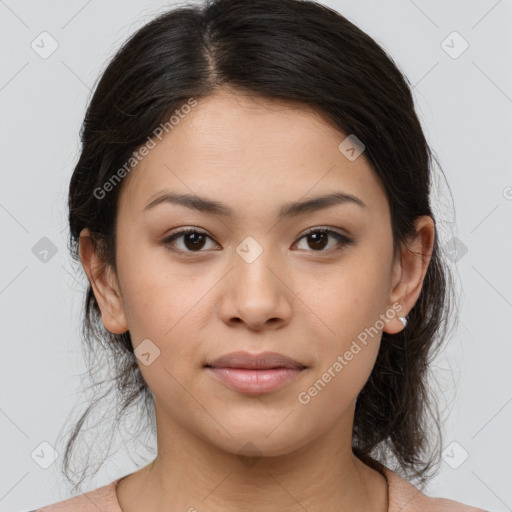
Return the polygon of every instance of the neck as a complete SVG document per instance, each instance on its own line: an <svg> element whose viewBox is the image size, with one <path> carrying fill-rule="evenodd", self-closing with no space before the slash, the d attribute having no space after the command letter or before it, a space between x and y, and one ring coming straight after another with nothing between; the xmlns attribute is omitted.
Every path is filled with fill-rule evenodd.
<svg viewBox="0 0 512 512"><path fill-rule="evenodd" d="M370 510L386 512L388 499L386 479L381 474L364 464L351 451L351 420L343 425L338 425L322 436L292 452L276 456L244 456L226 451L200 438L177 424L167 422L163 425L158 425L158 455L152 463L120 481L117 490L118 499L123 512L142 510L149 512L165 510L171 512L178 511L199 512L203 510L214 512L275 512L284 510L292 512L320 512L346 510L357 511Z"/></svg>

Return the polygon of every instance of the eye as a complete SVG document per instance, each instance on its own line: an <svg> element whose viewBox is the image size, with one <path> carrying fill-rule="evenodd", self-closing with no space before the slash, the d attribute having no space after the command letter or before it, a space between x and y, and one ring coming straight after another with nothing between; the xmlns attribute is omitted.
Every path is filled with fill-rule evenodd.
<svg viewBox="0 0 512 512"><path fill-rule="evenodd" d="M335 251L340 250L344 247L354 243L353 240L333 230L315 227L311 229L299 239L299 241L305 239L310 248L311 248L316 252L328 252L332 249ZM338 244L333 247L326 247L329 243L329 238L336 240Z"/></svg>
<svg viewBox="0 0 512 512"><path fill-rule="evenodd" d="M164 245L180 246L176 250L184 252L206 252L201 250L205 245L207 239L213 240L206 233L195 228L188 228L183 230L182 230L175 233L163 241ZM175 244L174 241L182 238L182 244Z"/></svg>
<svg viewBox="0 0 512 512"><path fill-rule="evenodd" d="M353 240L331 229L314 227L310 229L298 241L305 239L311 249L315 252L326 252L340 250L344 247L354 243ZM177 232L163 240L164 245L171 246L179 252L203 252L208 240L214 240L204 232L195 228L187 228ZM328 247L329 243L329 239L337 241L334 247ZM175 243L178 239L181 243Z"/></svg>

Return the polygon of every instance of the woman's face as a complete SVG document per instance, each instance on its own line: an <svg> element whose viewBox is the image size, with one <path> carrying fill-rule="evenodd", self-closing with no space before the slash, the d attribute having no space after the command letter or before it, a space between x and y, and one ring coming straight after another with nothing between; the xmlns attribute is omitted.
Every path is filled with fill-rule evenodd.
<svg viewBox="0 0 512 512"><path fill-rule="evenodd" d="M302 447L329 433L350 435L356 398L371 373L378 352L382 330L395 334L403 328L397 317L405 315L413 305L420 288L407 292L399 258L393 259L390 213L383 187L362 154L358 157L338 148L346 137L310 110L288 104L252 99L222 92L199 101L127 176L119 199L117 223L117 276L120 295L118 307L110 310L117 297L101 301L104 325L118 334L129 329L143 375L154 396L158 423L183 429L231 453L243 453L249 445L261 455L281 455ZM217 358L238 351L254 354L277 352L307 367L301 370L252 370L253 378L247 371L206 368ZM311 200L332 194L353 196L357 200ZM157 200L166 194L185 195L195 201ZM198 233L170 238L185 228L194 228ZM259 384L243 384L242 379L257 379ZM220 375L230 375L238 384L221 379Z"/></svg>

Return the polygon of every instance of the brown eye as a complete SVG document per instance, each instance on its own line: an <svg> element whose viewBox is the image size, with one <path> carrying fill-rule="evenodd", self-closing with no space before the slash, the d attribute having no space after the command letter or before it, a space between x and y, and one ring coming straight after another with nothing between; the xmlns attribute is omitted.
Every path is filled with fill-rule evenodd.
<svg viewBox="0 0 512 512"><path fill-rule="evenodd" d="M205 243L205 236L200 233L188 233L183 237L184 244L188 249L193 250L201 249Z"/></svg>
<svg viewBox="0 0 512 512"><path fill-rule="evenodd" d="M329 236L324 232L315 232L307 235L308 243L310 247L316 250L323 250L328 243Z"/></svg>
<svg viewBox="0 0 512 512"><path fill-rule="evenodd" d="M204 232L194 229L186 229L178 232L167 238L163 241L164 245L173 246L176 250L184 252L206 252L202 251L210 237ZM181 239L180 245L174 242Z"/></svg>
<svg viewBox="0 0 512 512"><path fill-rule="evenodd" d="M300 240L306 239L308 247L315 252L327 252L331 249L336 250L353 243L353 240L335 231L327 229L314 228L305 234ZM330 239L335 239L337 242L334 247L329 247L325 249L328 245Z"/></svg>
<svg viewBox="0 0 512 512"><path fill-rule="evenodd" d="M309 231L298 240L300 241L304 239L308 242L304 250L309 250L315 252L327 252L340 250L346 246L354 243L354 241L338 232L329 229L321 228L314 228ZM192 253L193 252L199 253L219 246L207 247L209 241L214 241L211 237L204 232L193 228L189 228L177 232L164 240L163 244L167 246L172 250L178 252ZM329 247L331 240L335 241L334 246Z"/></svg>

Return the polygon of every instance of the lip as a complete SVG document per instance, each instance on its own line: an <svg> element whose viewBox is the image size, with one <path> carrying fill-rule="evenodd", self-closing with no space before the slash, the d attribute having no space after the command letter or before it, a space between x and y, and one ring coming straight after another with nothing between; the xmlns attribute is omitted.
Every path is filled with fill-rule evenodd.
<svg viewBox="0 0 512 512"><path fill-rule="evenodd" d="M260 370L267 369L285 368L292 369L304 369L306 366L293 359L281 354L274 352L265 352L257 354L252 354L248 352L240 351L226 354L204 365L208 367L221 368L256 369Z"/></svg>
<svg viewBox="0 0 512 512"><path fill-rule="evenodd" d="M221 356L205 366L208 372L215 378L231 389L248 394L259 394L273 391L288 384L300 376L307 367L299 362L281 354L273 352L266 352L258 354L251 354L247 352L235 352Z"/></svg>

